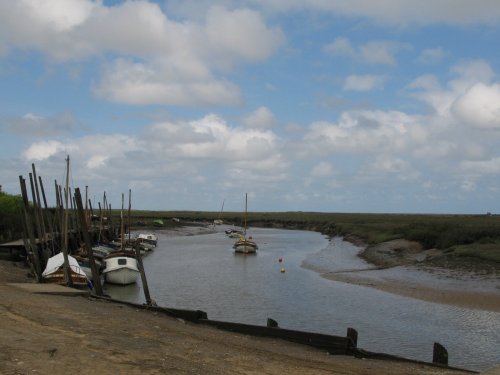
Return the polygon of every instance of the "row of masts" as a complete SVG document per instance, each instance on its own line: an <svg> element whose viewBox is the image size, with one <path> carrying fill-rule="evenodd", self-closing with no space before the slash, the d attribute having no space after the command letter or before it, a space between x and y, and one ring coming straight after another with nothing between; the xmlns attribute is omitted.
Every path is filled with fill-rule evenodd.
<svg viewBox="0 0 500 375"><path fill-rule="evenodd" d="M85 247L93 273L93 284L97 295L102 294L102 290L97 267L93 258L92 249L93 243L116 238L117 234L111 219L111 206L107 201L105 191L103 197L103 208L99 202L99 215L94 215L91 203L88 199L88 187L85 188L85 209L80 189L76 188L72 194L69 184L69 155L66 159L65 186L63 187L54 181L56 197L56 206L52 208L48 207L45 191L42 178L36 174L35 164L32 164L32 173L29 173L29 185L31 189L31 204L28 196L27 181L23 176L19 176L23 206L23 240L28 262L38 283L42 281L42 270L48 259L58 253L63 251L64 259L65 279L67 286L73 286L69 272L69 266L68 255L72 253L81 247ZM99 218L98 225L94 219ZM122 215L122 229L124 224Z"/></svg>

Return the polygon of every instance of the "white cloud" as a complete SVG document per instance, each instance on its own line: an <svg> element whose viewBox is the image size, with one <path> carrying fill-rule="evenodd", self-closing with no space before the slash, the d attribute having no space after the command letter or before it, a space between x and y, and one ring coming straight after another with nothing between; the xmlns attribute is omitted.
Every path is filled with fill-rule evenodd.
<svg viewBox="0 0 500 375"><path fill-rule="evenodd" d="M345 80L343 86L343 90L350 91L370 91L376 89L382 89L386 78L382 76L372 75L349 75Z"/></svg>
<svg viewBox="0 0 500 375"><path fill-rule="evenodd" d="M395 54L401 50L410 48L407 44L390 41L380 40L375 40L356 46L352 45L349 39L342 37L338 37L333 42L328 44L323 47L323 50L329 54L335 56L343 56L351 58L364 63L386 65L396 65L396 61Z"/></svg>
<svg viewBox="0 0 500 375"><path fill-rule="evenodd" d="M241 94L239 88L232 83L224 80L218 80L212 77L209 72L205 71L205 75L200 73L191 75L192 70L185 72L186 66L182 67L170 65L148 65L140 63L135 63L120 59L104 71L102 80L94 89L95 95L108 100L122 103L139 105L152 104L162 104L186 106L205 105L238 105L241 101Z"/></svg>
<svg viewBox="0 0 500 375"><path fill-rule="evenodd" d="M427 131L419 124L420 118L396 111L352 111L343 113L338 124L325 122L319 122L311 124L309 130L304 139L309 146L308 150L314 154L318 153L331 152L337 153L341 152L356 153L360 152L367 153L374 153L386 151L389 145L392 152L403 151L411 147L425 143L427 136Z"/></svg>
<svg viewBox="0 0 500 375"><path fill-rule="evenodd" d="M60 142L56 141L44 141L42 142L38 142L31 145L28 149L23 152L23 159L30 161L38 161L46 159L62 151L67 149L66 145Z"/></svg>
<svg viewBox="0 0 500 375"><path fill-rule="evenodd" d="M277 125L277 121L273 113L266 107L262 106L253 112L248 115L243 119L243 123L249 128L262 129L267 129L272 128Z"/></svg>
<svg viewBox="0 0 500 375"><path fill-rule="evenodd" d="M389 178L394 178L401 181L414 180L418 178L420 174L413 166L411 163L395 155L388 156L383 154L375 159L369 161L360 174L366 175L377 176L381 176L394 175Z"/></svg>
<svg viewBox="0 0 500 375"><path fill-rule="evenodd" d="M333 166L329 163L323 161L314 166L310 173L310 176L315 178L326 177L332 175L333 171Z"/></svg>
<svg viewBox="0 0 500 375"><path fill-rule="evenodd" d="M239 9L231 11L219 6L214 6L208 10L206 22L206 28L202 33L207 36L208 45L204 53L210 52L211 58L217 61L219 65L225 66L228 60L240 60L248 62L260 61L269 57L284 41L284 36L281 30L277 28L269 28L265 25L261 16L258 12L247 9Z"/></svg>
<svg viewBox="0 0 500 375"><path fill-rule="evenodd" d="M283 32L277 27L268 27L259 12L244 8L229 10L220 6L209 7L204 20L187 22L170 20L158 4L147 1L126 2L111 6L88 0L58 0L47 5L39 0L25 0L9 4L0 2L0 34L5 36L0 42L0 50L5 54L10 50L21 49L38 51L53 61L59 63L82 61L106 55L114 56L115 61L106 63L101 81L94 84L95 92L102 98L128 104L211 105L233 105L241 103L241 95L237 86L226 79L217 77L219 73L229 71L237 64L254 63L269 58L284 42Z"/></svg>
<svg viewBox="0 0 500 375"><path fill-rule="evenodd" d="M452 105L451 110L459 122L474 126L481 128L493 128L500 129L500 84L489 85L479 82L473 86L462 95L458 97Z"/></svg>

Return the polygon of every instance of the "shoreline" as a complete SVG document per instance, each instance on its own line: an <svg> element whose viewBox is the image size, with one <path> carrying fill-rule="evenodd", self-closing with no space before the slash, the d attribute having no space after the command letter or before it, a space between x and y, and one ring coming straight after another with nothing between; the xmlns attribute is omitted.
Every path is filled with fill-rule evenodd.
<svg viewBox="0 0 500 375"><path fill-rule="evenodd" d="M372 246L368 246L356 238L347 237L343 239L362 249L356 256L365 261L372 267L367 268L333 271L327 271L303 262L303 267L318 273L321 277L333 281L373 288L385 292L429 302L474 309L496 312L500 312L500 288L497 283L496 290L490 286L489 291L479 290L474 290L467 288L467 280L461 280L455 276L457 271L450 269L435 267L422 262L426 257L431 258L437 253L433 250L422 251L420 245L414 242L403 240L397 240L389 241ZM417 281L403 276L405 272L389 272L398 268L415 271L432 276L432 271L439 271L458 284L451 287L445 283L438 282L432 284L428 281ZM483 275L475 275L473 271L467 273L486 280L487 276ZM491 279L486 282L491 283Z"/></svg>

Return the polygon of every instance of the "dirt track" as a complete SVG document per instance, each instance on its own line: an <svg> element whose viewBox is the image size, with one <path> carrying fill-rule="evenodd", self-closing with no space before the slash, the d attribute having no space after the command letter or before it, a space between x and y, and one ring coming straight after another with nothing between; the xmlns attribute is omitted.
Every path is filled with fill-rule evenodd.
<svg viewBox="0 0 500 375"><path fill-rule="evenodd" d="M9 283L31 282L26 276L27 270L19 267L14 267L11 262L0 261L0 374L66 374L71 371L83 374L347 374L395 374L459 374L463 372L407 363L357 359L346 356L333 356L315 349L278 340L258 338L225 332L209 327L184 322L161 314L85 297L38 294L27 291Z"/></svg>

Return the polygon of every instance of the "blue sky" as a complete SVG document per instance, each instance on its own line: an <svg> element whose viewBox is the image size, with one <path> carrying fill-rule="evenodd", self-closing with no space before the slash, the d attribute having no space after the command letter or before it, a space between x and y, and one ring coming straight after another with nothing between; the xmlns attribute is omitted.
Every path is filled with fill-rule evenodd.
<svg viewBox="0 0 500 375"><path fill-rule="evenodd" d="M1 183L3 191L19 194L19 174L27 177L34 162L46 185L64 181L64 159L71 157L71 185L83 189L88 184L90 198L97 203L105 190L113 208L121 205L121 194L132 190L134 209L219 211L223 200L227 211L242 211L247 191L250 211L395 212L418 213L500 213L500 54L497 46L500 39L500 1L437 0L422 3L411 0L304 0L176 1L0 0L0 132ZM47 188L50 202L56 194Z"/></svg>

